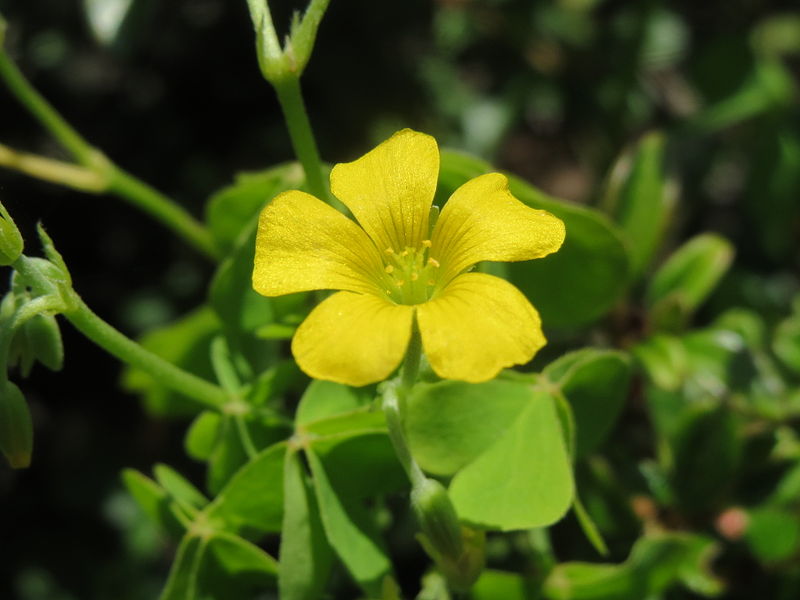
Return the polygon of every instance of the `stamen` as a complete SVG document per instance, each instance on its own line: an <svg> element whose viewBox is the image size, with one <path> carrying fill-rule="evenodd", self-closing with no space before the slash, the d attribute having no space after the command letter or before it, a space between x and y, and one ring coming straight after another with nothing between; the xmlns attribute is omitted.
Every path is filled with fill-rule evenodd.
<svg viewBox="0 0 800 600"><path fill-rule="evenodd" d="M391 274L394 270L394 266L390 265L387 265L384 270L387 274Z"/></svg>
<svg viewBox="0 0 800 600"><path fill-rule="evenodd" d="M431 240L426 239L421 242L422 247L429 248L433 245L432 244Z"/></svg>
<svg viewBox="0 0 800 600"><path fill-rule="evenodd" d="M400 253L400 256L404 257L408 256L409 252L409 250L410 249L406 248Z"/></svg>
<svg viewBox="0 0 800 600"><path fill-rule="evenodd" d="M403 280L397 280L397 286L400 287L404 285L405 281Z"/></svg>
<svg viewBox="0 0 800 600"><path fill-rule="evenodd" d="M390 247L387 247L384 252L389 255L390 255L394 254L394 250Z"/></svg>
<svg viewBox="0 0 800 600"><path fill-rule="evenodd" d="M431 257L429 257L428 260L428 264L433 266L437 268L440 267L440 263L435 259Z"/></svg>
<svg viewBox="0 0 800 600"><path fill-rule="evenodd" d="M410 276L411 281L415 281L418 280L419 276L417 272L413 272Z"/></svg>

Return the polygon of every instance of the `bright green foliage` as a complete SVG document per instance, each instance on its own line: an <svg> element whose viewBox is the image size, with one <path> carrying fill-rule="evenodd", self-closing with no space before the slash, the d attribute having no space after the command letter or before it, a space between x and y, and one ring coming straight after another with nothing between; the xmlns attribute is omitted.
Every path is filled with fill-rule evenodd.
<svg viewBox="0 0 800 600"><path fill-rule="evenodd" d="M612 170L603 203L606 210L620 226L628 241L632 275L639 276L647 268L662 240L677 199L677 185L667 177L664 171L665 153L665 136L659 133L651 133L644 137L635 148L621 156Z"/></svg>
<svg viewBox="0 0 800 600"><path fill-rule="evenodd" d="M575 454L577 458L583 457L597 448L608 435L620 413L627 397L630 375L630 362L627 356L622 352L601 351L587 348L564 356L550 364L543 371L543 375L549 379L552 384L560 386L561 391L569 402L575 421L575 427L577 431Z"/></svg>
<svg viewBox="0 0 800 600"><path fill-rule="evenodd" d="M550 212L565 222L566 239L559 251L535 262L478 263L475 268L515 284L538 310L548 342L532 362L478 384L439 379L425 356L414 354L418 338L398 370L385 381L359 389L330 381L312 380L299 371L290 342L299 326L329 291L310 291L283 297L262 297L252 289L257 216L278 194L292 189L311 193L353 217L328 191L328 166L321 161L299 85L329 0L311 0L287 25L284 8L265 0L248 0L261 74L273 85L297 160L239 175L209 197L203 222L117 165L85 140L32 88L9 55L25 55L24 66L48 77L60 52L75 70L74 49L55 29L26 41L24 26L0 49L0 80L74 160L73 164L6 148L0 139L0 165L79 189L120 197L153 217L214 262L196 270L209 275L208 286L174 301L184 314L132 341L93 314L74 289L69 267L42 226L36 227L42 259L0 204L0 265L11 266L10 286L0 303L0 448L12 469L30 465L34 425L70 440L70 419L56 422L64 398L83 400L81 390L66 390L57 399L36 388L42 369L61 370L65 352L60 327L65 321L125 364L121 388L140 397L150 417L183 420L185 452L205 474L156 462L152 477L128 468L121 472L128 517L113 519L127 541L153 522L147 547L121 566L108 559L114 592L150 568L159 573L130 597L162 600L320 600L345 596L394 600L667 600L699 597L796 598L800 592L800 288L796 277L800 152L792 63L800 52L800 14L737 6L742 36L727 33L725 11L662 2L435 2L426 8L423 44L391 29L415 3L388 3L377 28L368 11L332 4L330 10L374 32L359 48L356 70L384 54L370 47L388 39L400 66L413 48L414 84L390 92L395 106L375 107L383 68L357 75L376 88L360 99L344 69L319 68L309 104L314 121L327 110L346 108L339 123L319 123L330 156L349 161L368 137L378 139L422 116L439 140L477 156L444 149L431 224L453 192L498 164L535 181L509 174L509 191L529 207ZM115 69L136 56L141 5L127 0L87 1L84 9L90 33L115 53ZM48 559L24 553L25 534L1 562L23 570L9 584L25 598L91 596L30 585L27 565ZM241 115L269 137L251 145L275 153L289 148L272 126ZM193 153L169 158L176 182L196 173ZM211 26L218 18L207 6L187 11L191 27ZM12 497L39 478L0 477ZM203 76L229 90L215 70L224 57L202 64ZM713 14L725 36L705 28L694 12ZM78 579L60 554L58 584ZM11 377L28 377L30 407ZM221 160L194 192L230 165ZM78 267L74 287L91 289ZM174 552L165 582L163 557ZM164 252L167 273L178 263Z"/></svg>
<svg viewBox="0 0 800 600"><path fill-rule="evenodd" d="M544 597L554 600L636 600L660 594L676 581L696 592L705 595L714 595L721 591L721 584L708 570L708 564L716 550L714 542L705 537L682 534L662 534L644 537L637 542L626 562L619 565L574 562L560 564L549 575L544 587Z"/></svg>
<svg viewBox="0 0 800 600"><path fill-rule="evenodd" d="M24 244L22 237L12 218L4 206L0 202L0 266L7 266L12 264L22 253Z"/></svg>
<svg viewBox="0 0 800 600"><path fill-rule="evenodd" d="M391 564L380 544L376 529L370 515L355 503L345 505L345 499L334 488L323 463L312 450L306 454L310 463L314 484L314 488L326 537L354 578L368 594L374 595L379 593L381 581L391 568Z"/></svg>
<svg viewBox="0 0 800 600"><path fill-rule="evenodd" d="M648 287L646 298L658 326L665 329L680 327L708 296L728 269L733 258L733 248L726 239L710 234L703 234L692 239L670 256L668 260L658 269Z"/></svg>
<svg viewBox="0 0 800 600"><path fill-rule="evenodd" d="M468 522L505 531L544 526L559 520L571 504L574 491L568 456L553 400L547 393L531 391L528 400L514 421L489 448L455 475L450 488L452 499L460 516Z"/></svg>

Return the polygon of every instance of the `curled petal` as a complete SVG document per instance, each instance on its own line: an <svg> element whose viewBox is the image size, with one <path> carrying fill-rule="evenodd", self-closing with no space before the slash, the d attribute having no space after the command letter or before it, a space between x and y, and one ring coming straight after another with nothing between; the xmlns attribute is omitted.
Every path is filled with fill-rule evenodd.
<svg viewBox="0 0 800 600"><path fill-rule="evenodd" d="M279 195L263 209L259 217L253 277L254 290L266 296L275 296L304 291L322 289L338 289L362 292L374 292L376 288L373 282L379 280L382 267L380 255L369 238L357 224L313 196L299 191L288 191Z"/></svg>
<svg viewBox="0 0 800 600"><path fill-rule="evenodd" d="M325 300L315 308L297 330L292 343L292 351L300 368L313 378L333 381L354 386L361 386L384 380L396 369L403 357L409 341L414 310L412 306L392 304L374 295L348 292L338 292Z"/></svg>
<svg viewBox="0 0 800 600"><path fill-rule="evenodd" d="M437 183L439 170L439 155L437 143L431 136L405 129L396 133L390 138L354 162L335 165L330 176L332 193L347 206L381 251L390 248L401 252L406 246L416 248L428 235L429 214Z"/></svg>
<svg viewBox="0 0 800 600"><path fill-rule="evenodd" d="M490 173L472 179L457 189L444 206L433 233L431 255L443 266L442 281L446 282L459 273L480 261L522 261L543 257L558 250L565 238L565 228L562 221L548 212L530 208L515 198L509 190L507 178L499 173Z"/></svg>
<svg viewBox="0 0 800 600"><path fill-rule="evenodd" d="M424 348L433 370L442 378L479 382L491 379L503 368L528 362L546 342L538 313L518 289L504 280L483 273L467 273L457 277L433 300L417 306L417 317Z"/></svg>

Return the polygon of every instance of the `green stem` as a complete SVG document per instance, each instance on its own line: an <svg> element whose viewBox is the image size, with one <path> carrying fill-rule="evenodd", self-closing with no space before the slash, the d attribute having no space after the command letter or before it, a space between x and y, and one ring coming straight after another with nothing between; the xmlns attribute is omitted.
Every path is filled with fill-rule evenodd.
<svg viewBox="0 0 800 600"><path fill-rule="evenodd" d="M383 407L390 439L393 445L398 459L408 476L413 488L417 488L424 483L426 477L412 456L405 437L399 398L396 388L389 386L384 393Z"/></svg>
<svg viewBox="0 0 800 600"><path fill-rule="evenodd" d="M101 319L75 294L73 308L63 314L81 333L121 361L145 371L161 384L192 399L207 408L219 411L232 399L223 389L176 366L144 348Z"/></svg>
<svg viewBox="0 0 800 600"><path fill-rule="evenodd" d="M418 378L420 364L422 351L421 337L416 323L414 323L405 358L401 370L401 383L404 395L409 395Z"/></svg>
<svg viewBox="0 0 800 600"><path fill-rule="evenodd" d="M220 257L209 230L192 216L183 208L158 191L120 168L112 165L108 178L108 190L117 195L156 219L180 235L197 249L210 258L215 259Z"/></svg>
<svg viewBox="0 0 800 600"><path fill-rule="evenodd" d="M330 197L324 180L321 160L303 99L298 76L287 76L281 80L273 82L287 125L294 151L304 169L310 192L319 198L328 201Z"/></svg>
<svg viewBox="0 0 800 600"><path fill-rule="evenodd" d="M249 459L253 459L257 454L258 452L253 441L242 414L234 414L233 416L243 448Z"/></svg>
<svg viewBox="0 0 800 600"><path fill-rule="evenodd" d="M101 179L97 182L91 182L96 189L89 190L95 192L110 191L147 213L183 237L187 241L210 258L218 258L218 254L209 231L183 208L175 202L134 177L115 165L81 136L28 81L4 50L0 49L0 76L17 99L59 142L75 159L80 165L93 172ZM58 182L71 186L71 180L62 173ZM59 175L50 169L50 175Z"/></svg>
<svg viewBox="0 0 800 600"><path fill-rule="evenodd" d="M12 93L27 109L75 158L78 162L86 166L91 164L96 153L93 147L80 136L36 90L27 80L5 51L0 48L0 75Z"/></svg>
<svg viewBox="0 0 800 600"><path fill-rule="evenodd" d="M417 488L422 485L426 478L424 474L412 456L405 436L404 425L404 416L408 398L417 380L421 356L421 342L419 332L415 324L413 328L403 365L402 365L399 385L389 384L384 392L383 408L386 419L389 435L398 458L408 476L413 488Z"/></svg>

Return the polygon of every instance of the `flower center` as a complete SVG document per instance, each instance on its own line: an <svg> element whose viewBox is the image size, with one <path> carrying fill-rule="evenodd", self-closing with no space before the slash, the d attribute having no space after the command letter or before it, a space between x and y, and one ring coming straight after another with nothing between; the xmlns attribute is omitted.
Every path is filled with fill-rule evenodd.
<svg viewBox="0 0 800 600"><path fill-rule="evenodd" d="M440 266L437 260L429 256L431 245L430 240L422 240L420 248L406 248L398 253L393 248L387 248L384 252L384 270L385 274L383 281L388 298L398 304L412 305L424 303L430 299L435 290Z"/></svg>

